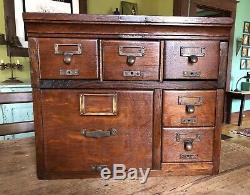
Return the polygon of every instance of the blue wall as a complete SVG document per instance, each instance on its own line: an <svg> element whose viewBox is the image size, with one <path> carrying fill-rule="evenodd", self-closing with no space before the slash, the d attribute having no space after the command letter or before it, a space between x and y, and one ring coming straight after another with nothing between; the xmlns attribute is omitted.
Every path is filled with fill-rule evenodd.
<svg viewBox="0 0 250 195"><path fill-rule="evenodd" d="M237 57L236 54L236 39L242 37L244 22L245 21L250 21L250 0L240 0L237 7L235 28L234 39L233 53L232 64L231 81L231 85L230 89L235 89L236 83L239 78L243 76L245 76L248 71L250 72L250 70L240 70L240 63L241 53L240 51ZM232 112L238 112L240 107L240 102L238 101L234 101L233 103ZM250 110L250 100L248 100L247 102L246 100L245 110ZM238 84L239 88L240 88L240 83Z"/></svg>

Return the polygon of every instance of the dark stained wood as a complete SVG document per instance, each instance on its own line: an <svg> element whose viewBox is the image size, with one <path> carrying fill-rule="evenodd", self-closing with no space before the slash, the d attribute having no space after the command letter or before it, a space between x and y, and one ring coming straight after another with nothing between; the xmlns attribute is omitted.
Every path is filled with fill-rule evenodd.
<svg viewBox="0 0 250 195"><path fill-rule="evenodd" d="M5 23L6 39L8 43L10 43L7 48L7 54L13 56L29 57L28 56L28 50L27 48L17 47L14 40L17 39L16 32L15 17L15 13L14 0L4 0L4 7Z"/></svg>
<svg viewBox="0 0 250 195"><path fill-rule="evenodd" d="M38 88L40 85L40 69L39 58L38 54L39 50L38 42L36 38L28 38L29 46L29 50L28 48L29 54L29 55L31 66L31 80L32 88Z"/></svg>
<svg viewBox="0 0 250 195"><path fill-rule="evenodd" d="M68 79L66 78L73 79L97 79L99 74L98 71L98 51L97 40L93 40L83 39L84 40L76 39L58 39L42 38L38 40L39 48L39 63L43 65L40 67L40 71L41 79ZM59 52L65 52L78 51L78 48L75 46L68 46L64 44L80 44L82 50L81 54L77 54L72 56L72 60L70 64L64 64L64 54L55 54L55 44L62 44L58 48ZM79 70L79 75L73 76L60 75L60 70Z"/></svg>
<svg viewBox="0 0 250 195"><path fill-rule="evenodd" d="M228 57L228 42L221 42L220 45L220 63L219 68L218 83L218 87L221 88L225 88L226 84L227 73Z"/></svg>
<svg viewBox="0 0 250 195"><path fill-rule="evenodd" d="M30 51L32 66L33 83L35 102L35 112L38 178L43 179L96 177L100 174L90 168L96 165L106 165L110 167L115 163L125 163L127 167L136 167L151 168L155 174L173 174L180 175L209 174L216 173L219 163L220 141L218 131L220 118L218 109L223 110L219 99L224 97L225 72L227 68L227 42L229 42L232 19L228 18L197 18L175 17L127 16L83 15L48 14L28 13L24 16L30 42ZM90 41L95 42L95 50L83 43L83 53L86 49L88 56L73 56L72 65L64 65L62 55L55 60L55 55L49 44L53 46L55 42L69 43L76 40L84 43ZM187 57L180 57L181 46L196 48L205 48L205 57L198 57L197 65L188 63ZM119 51L119 46L144 46L145 55L136 56L136 62L131 66L127 65L128 57ZM202 96L202 105L195 105L195 113L186 114L186 105L178 105L178 96ZM63 68L73 68L76 66L83 71L84 76L77 79L69 77L57 77L58 71ZM143 71L143 78L124 78L123 71L135 71ZM201 78L182 78L183 71L201 71ZM110 128L116 128L118 133L112 136L99 138L87 137L100 132L108 136ZM180 122L181 117L190 118L197 115L197 123L188 125ZM135 52L139 52L140 48L125 48L129 56L133 56ZM184 142L193 142L193 147L191 151L184 150ZM88 73L90 66L96 64L94 72ZM176 47L171 48L169 43L178 43ZM50 40L43 43L36 40ZM215 93L220 87L222 92ZM180 141L175 139L181 136ZM84 134L80 134L84 128Z"/></svg>
<svg viewBox="0 0 250 195"><path fill-rule="evenodd" d="M117 90L113 91L101 90L97 91L73 90L42 90L42 99L43 125L45 152L46 157L45 162L47 171L56 173L65 172L97 172L91 168L96 165L105 165L112 167L113 162L125 164L127 168L131 167L136 168L152 168L152 144L153 122L153 91L127 91ZM117 94L117 114L114 116L80 116L79 111L79 102L80 94L113 94ZM91 131L101 130L106 131L114 128L117 130L117 134L109 137L95 138L86 137L80 133L84 129ZM103 108L103 104L106 104L106 99L100 99L95 105ZM134 109L138 110L135 113Z"/></svg>
<svg viewBox="0 0 250 195"><path fill-rule="evenodd" d="M30 121L26 122L15 123L7 124L0 124L0 136L11 135L13 134L26 133L34 131L34 123L33 121L29 122Z"/></svg>
<svg viewBox="0 0 250 195"><path fill-rule="evenodd" d="M103 70L104 80L146 80L150 81L155 80L159 80L160 55L160 42L142 41L107 41L102 41ZM141 76L135 76L133 73L133 76L124 76L124 71L139 71ZM133 56L135 54L135 62L131 65L127 63L129 57Z"/></svg>
<svg viewBox="0 0 250 195"><path fill-rule="evenodd" d="M217 102L216 109L217 107L216 114L216 124L214 134L213 151L213 174L218 174L219 172L220 159L221 145L221 133L223 121L223 115L224 107L223 109L224 103L224 90L220 89L218 90L217 91Z"/></svg>
<svg viewBox="0 0 250 195"><path fill-rule="evenodd" d="M41 94L41 90L36 88L34 88L33 91L33 110L35 114L34 115L34 119L35 135L36 151L37 177L40 179L46 179L48 174L45 168L45 164L44 141L44 137L43 124L42 111L42 107L41 100L42 102Z"/></svg>
<svg viewBox="0 0 250 195"><path fill-rule="evenodd" d="M162 122L162 90L158 89L157 88L154 92L154 121L153 140L153 163L152 168L156 170L160 170L161 168L161 140Z"/></svg>
<svg viewBox="0 0 250 195"><path fill-rule="evenodd" d="M214 126L215 124L216 97L216 91L192 91L164 91L163 96L163 123L164 127L173 127L202 126L202 127L207 126ZM188 102L180 105L181 98L191 99L201 99L202 103L199 105L195 105L194 108L195 109L193 113L188 113L186 109L188 105L189 106ZM191 124L183 123L182 120L190 118L195 118L197 122ZM199 100L195 100L196 103ZM193 105L191 101L190 105Z"/></svg>
<svg viewBox="0 0 250 195"><path fill-rule="evenodd" d="M198 162L192 163L194 162L190 162L188 163L162 163L162 170L168 174L166 175L184 175L188 176L193 175L210 175L212 174L213 164L212 162Z"/></svg>
<svg viewBox="0 0 250 195"><path fill-rule="evenodd" d="M219 53L220 50L218 41L177 41L166 41L166 48L165 46L166 54L164 78L165 79L218 79ZM181 48L188 50L193 50L193 48L199 49L204 48L204 52L205 56L201 57L198 57L198 63L193 63L189 62L189 57L181 56ZM185 71L192 72L198 72L199 76L195 77L191 76L185 76L184 73ZM195 53L197 52L190 52L190 54Z"/></svg>
<svg viewBox="0 0 250 195"><path fill-rule="evenodd" d="M162 162L188 162L211 161L212 163L213 151L213 140L214 128L209 128L202 127L198 128L165 128L163 129L162 142ZM184 146L184 142L187 140L191 140L193 141L192 146L193 147L191 151L186 151ZM180 139L178 142L177 139L179 133ZM197 135L201 136L198 140ZM192 157L187 157L190 156Z"/></svg>
<svg viewBox="0 0 250 195"><path fill-rule="evenodd" d="M19 103L23 103L32 102L32 93L30 92L7 92L5 93L0 93L0 104L6 104Z"/></svg>
<svg viewBox="0 0 250 195"><path fill-rule="evenodd" d="M165 81L161 83L159 82L147 81L149 82L139 81L115 81L117 82L107 81L102 82L100 81L93 81L83 82L80 80L42 80L40 81L41 87L42 88L44 89L49 88L58 89L62 88L66 89L75 88L98 88L106 88L110 89L112 88L137 89L152 89L154 88L171 89L216 89L218 84L217 81Z"/></svg>
<svg viewBox="0 0 250 195"><path fill-rule="evenodd" d="M87 14L87 0L79 0L79 13L82 14Z"/></svg>

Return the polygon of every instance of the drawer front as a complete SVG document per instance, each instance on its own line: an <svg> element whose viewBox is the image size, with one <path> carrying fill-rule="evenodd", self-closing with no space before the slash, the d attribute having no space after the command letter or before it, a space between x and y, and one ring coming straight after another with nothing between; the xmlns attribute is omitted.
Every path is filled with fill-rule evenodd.
<svg viewBox="0 0 250 195"><path fill-rule="evenodd" d="M105 90L95 91L67 90L44 90L42 93L43 122L44 134L44 142L47 170L51 172L84 172L95 173L100 167L105 166L111 167L114 163L123 164L127 167L133 167L152 168L152 149L153 109L153 91L109 91Z"/></svg>
<svg viewBox="0 0 250 195"><path fill-rule="evenodd" d="M103 61L103 68L104 80L159 80L159 75L160 53L160 43L151 41L102 41Z"/></svg>
<svg viewBox="0 0 250 195"><path fill-rule="evenodd" d="M165 61L164 78L167 79L218 79L218 69L220 58L220 49L218 41L165 41Z"/></svg>
<svg viewBox="0 0 250 195"><path fill-rule="evenodd" d="M58 39L40 38L39 43L40 65L41 79L98 79L98 53L97 40L77 39Z"/></svg>
<svg viewBox="0 0 250 195"><path fill-rule="evenodd" d="M162 158L163 162L186 162L207 161L212 161L213 145L213 136L214 128L171 128L167 129L163 129L162 152Z"/></svg>
<svg viewBox="0 0 250 195"><path fill-rule="evenodd" d="M214 126L215 122L215 117L216 95L216 91L204 90L206 91L164 91L163 100L163 123L164 127L174 127L203 126Z"/></svg>

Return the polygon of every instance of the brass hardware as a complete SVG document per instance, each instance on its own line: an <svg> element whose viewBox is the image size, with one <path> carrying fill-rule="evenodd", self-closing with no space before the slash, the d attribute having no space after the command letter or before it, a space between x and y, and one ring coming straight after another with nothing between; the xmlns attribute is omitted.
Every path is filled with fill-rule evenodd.
<svg viewBox="0 0 250 195"><path fill-rule="evenodd" d="M186 112L190 114L195 112L195 106L193 105L186 105Z"/></svg>
<svg viewBox="0 0 250 195"><path fill-rule="evenodd" d="M83 135L86 137L93 138L98 138L107 137L116 136L117 134L117 130L113 128L112 129L105 131L103 130L89 131L85 129L82 130L81 133Z"/></svg>
<svg viewBox="0 0 250 195"><path fill-rule="evenodd" d="M196 55L192 55L188 57L189 61L189 62L193 64L198 62L198 57Z"/></svg>
<svg viewBox="0 0 250 195"><path fill-rule="evenodd" d="M131 66L135 63L136 59L136 57L134 56L128 56L127 59L127 63L130 67Z"/></svg>
<svg viewBox="0 0 250 195"><path fill-rule="evenodd" d="M192 117L190 118L182 118L181 120L181 124L193 124L197 123L197 117Z"/></svg>
<svg viewBox="0 0 250 195"><path fill-rule="evenodd" d="M65 64L69 65L71 63L73 55L72 53L64 53L64 59L63 60Z"/></svg>
<svg viewBox="0 0 250 195"><path fill-rule="evenodd" d="M180 47L180 55L183 57L189 57L193 56L200 57L204 57L206 54L206 48L196 47Z"/></svg>
<svg viewBox="0 0 250 195"><path fill-rule="evenodd" d="M180 159L193 160L198 159L198 155L196 154L180 154Z"/></svg>
<svg viewBox="0 0 250 195"><path fill-rule="evenodd" d="M186 77L194 77L192 78L196 77L200 77L201 76L201 72L197 71L183 71L183 76Z"/></svg>
<svg viewBox="0 0 250 195"><path fill-rule="evenodd" d="M103 116L108 115L112 116L117 115L117 94L80 94L80 115L83 115L88 116L86 115L93 116ZM109 96L113 98L112 105L113 103L112 108L112 112L87 112L86 109L85 98L88 96L105 96L109 97Z"/></svg>
<svg viewBox="0 0 250 195"><path fill-rule="evenodd" d="M54 46L55 54L58 55L64 55L63 62L68 65L72 62L72 59L73 55L81 55L82 53L82 48L81 44L55 44ZM73 46L77 47L77 50L73 51L64 51L60 50L60 47L75 47Z"/></svg>
<svg viewBox="0 0 250 195"><path fill-rule="evenodd" d="M184 143L184 149L187 151L191 151L193 148L193 140L191 139L189 140L185 140Z"/></svg>
<svg viewBox="0 0 250 195"><path fill-rule="evenodd" d="M79 74L79 70L77 69L60 69L60 75L63 76L78 76Z"/></svg>
<svg viewBox="0 0 250 195"><path fill-rule="evenodd" d="M131 66L136 62L136 57L143 57L145 54L145 47L139 46L119 46L119 55L122 56L127 56L127 63L130 67Z"/></svg>
<svg viewBox="0 0 250 195"><path fill-rule="evenodd" d="M201 140L201 136L203 135L199 134L196 134L192 133L184 134L176 133L176 142L185 142L187 140L192 140L192 142L199 142Z"/></svg>
<svg viewBox="0 0 250 195"><path fill-rule="evenodd" d="M204 102L204 98L202 97L193 97L179 96L178 99L178 104L181 105L188 105L199 106L203 104Z"/></svg>
<svg viewBox="0 0 250 195"><path fill-rule="evenodd" d="M142 75L141 71L123 71L123 76L126 77L141 77Z"/></svg>
<svg viewBox="0 0 250 195"><path fill-rule="evenodd" d="M106 165L92 165L91 167L92 171L102 172L100 171L102 171L102 169L109 167Z"/></svg>

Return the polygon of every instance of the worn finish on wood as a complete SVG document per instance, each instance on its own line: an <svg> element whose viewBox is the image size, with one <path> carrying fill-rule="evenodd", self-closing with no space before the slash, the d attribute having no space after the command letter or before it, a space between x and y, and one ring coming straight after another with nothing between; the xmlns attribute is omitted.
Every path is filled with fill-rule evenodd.
<svg viewBox="0 0 250 195"><path fill-rule="evenodd" d="M73 91L59 90L55 91L45 90L42 93L42 110L45 153L46 157L45 163L47 172L61 175L68 172L82 172L82 174L96 173L95 168L93 171L93 166L105 165L111 168L114 162L125 164L127 167L144 168L152 168L152 142L153 120L153 91L123 91L119 90L113 91L102 90L98 91ZM89 99L94 98L95 104L90 100L86 101L87 106L91 107L96 106L91 111L96 113L96 116L81 116L79 113L79 102L80 94L93 94ZM98 95L117 94L117 113L113 116L106 115L98 116L98 112L109 112L107 102L108 98L96 98ZM84 136L83 131L91 133L98 130L107 131L112 129L116 129L116 133L112 136L95 138L89 137L86 133Z"/></svg>
<svg viewBox="0 0 250 195"><path fill-rule="evenodd" d="M223 105L219 99L219 95L224 95L216 89L224 90L225 76L227 65L226 57L232 19L228 18L195 18L173 17L78 15L77 15L27 13L24 17L30 42L30 51L33 73L33 86L35 90L35 110L37 133L38 177L44 179L67 178L85 178L98 176L98 171L104 166L111 166L115 163L125 163L127 167L152 167L153 175L172 174L211 174L216 172L219 162L219 128L221 121L218 115L218 110L223 110ZM72 73L80 75L71 76Z"/></svg>
<svg viewBox="0 0 250 195"><path fill-rule="evenodd" d="M163 100L163 123L164 127L177 127L198 126L214 126L215 122L216 98L216 91L207 91L164 91ZM192 117L195 121L189 123L182 120L188 119L192 119ZM190 106L192 110L188 111Z"/></svg>
<svg viewBox="0 0 250 195"><path fill-rule="evenodd" d="M104 80L142 80L155 81L159 80L160 55L160 42L138 41L110 41L104 40L102 42L102 46L103 70ZM124 76L124 71L138 71L138 75L133 74L129 76ZM132 60L131 62L128 60Z"/></svg>

